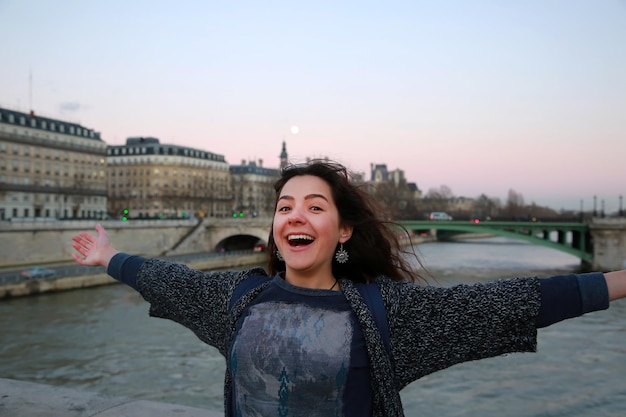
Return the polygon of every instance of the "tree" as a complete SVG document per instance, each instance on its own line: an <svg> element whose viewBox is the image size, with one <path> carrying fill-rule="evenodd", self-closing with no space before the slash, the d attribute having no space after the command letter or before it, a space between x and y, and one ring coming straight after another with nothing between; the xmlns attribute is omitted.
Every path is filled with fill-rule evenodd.
<svg viewBox="0 0 626 417"><path fill-rule="evenodd" d="M494 198L489 198L486 194L482 194L476 199L475 208L475 215L476 215L484 219L496 217L501 207L500 199Z"/></svg>
<svg viewBox="0 0 626 417"><path fill-rule="evenodd" d="M450 201L454 196L450 187L446 185L442 185L438 188L430 188L422 202L422 207L426 212L441 211L447 211Z"/></svg>
<svg viewBox="0 0 626 417"><path fill-rule="evenodd" d="M527 211L524 205L524 199L521 193L517 193L514 189L509 189L505 211L508 216L513 219L517 219L523 217L527 215L526 211Z"/></svg>

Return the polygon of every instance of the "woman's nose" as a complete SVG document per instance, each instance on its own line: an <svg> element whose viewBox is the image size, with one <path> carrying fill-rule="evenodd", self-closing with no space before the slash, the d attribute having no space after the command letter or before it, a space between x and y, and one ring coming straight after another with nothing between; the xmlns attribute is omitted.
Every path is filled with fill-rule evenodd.
<svg viewBox="0 0 626 417"><path fill-rule="evenodd" d="M288 218L288 223L291 224L295 224L304 223L304 216L302 216L300 211L296 209L295 209L293 210L292 210Z"/></svg>

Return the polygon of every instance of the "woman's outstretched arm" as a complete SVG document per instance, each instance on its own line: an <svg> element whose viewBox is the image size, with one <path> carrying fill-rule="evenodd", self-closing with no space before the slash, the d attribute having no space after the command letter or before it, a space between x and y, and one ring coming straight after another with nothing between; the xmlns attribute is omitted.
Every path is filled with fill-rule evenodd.
<svg viewBox="0 0 626 417"><path fill-rule="evenodd" d="M111 244L107 233L102 225L97 224L95 228L98 235L94 236L86 232L82 232L72 237L73 242L72 246L76 252L71 254L74 260L81 265L92 266L103 266L107 269L111 258L119 252Z"/></svg>

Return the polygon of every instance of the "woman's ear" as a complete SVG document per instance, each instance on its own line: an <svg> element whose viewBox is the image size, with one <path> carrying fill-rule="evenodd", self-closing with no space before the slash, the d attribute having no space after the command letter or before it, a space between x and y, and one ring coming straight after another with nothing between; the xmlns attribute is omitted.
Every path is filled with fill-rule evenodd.
<svg viewBox="0 0 626 417"><path fill-rule="evenodd" d="M352 226L341 226L340 228L340 232L339 243L344 243L348 241L351 237L352 236L353 228Z"/></svg>

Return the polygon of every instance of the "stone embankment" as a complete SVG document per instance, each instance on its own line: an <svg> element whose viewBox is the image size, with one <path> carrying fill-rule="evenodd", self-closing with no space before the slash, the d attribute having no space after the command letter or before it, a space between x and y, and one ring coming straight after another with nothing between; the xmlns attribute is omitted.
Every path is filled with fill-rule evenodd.
<svg viewBox="0 0 626 417"><path fill-rule="evenodd" d="M0 415L8 417L119 417L169 417L173 416L188 417L214 417L223 416L222 412L213 411L180 405L120 397L108 397L95 393L60 387L51 386L15 380L0 378Z"/></svg>
<svg viewBox="0 0 626 417"><path fill-rule="evenodd" d="M0 299L4 298L24 296L59 291L113 284L118 282L104 273L97 273L92 275L85 275L69 277L62 277L47 279L27 280L15 283L0 285ZM267 253L262 252L231 256L212 257L204 259L199 259L189 262L185 262L189 267L200 270L210 270L228 268L241 268L247 266L265 265L267 262Z"/></svg>

